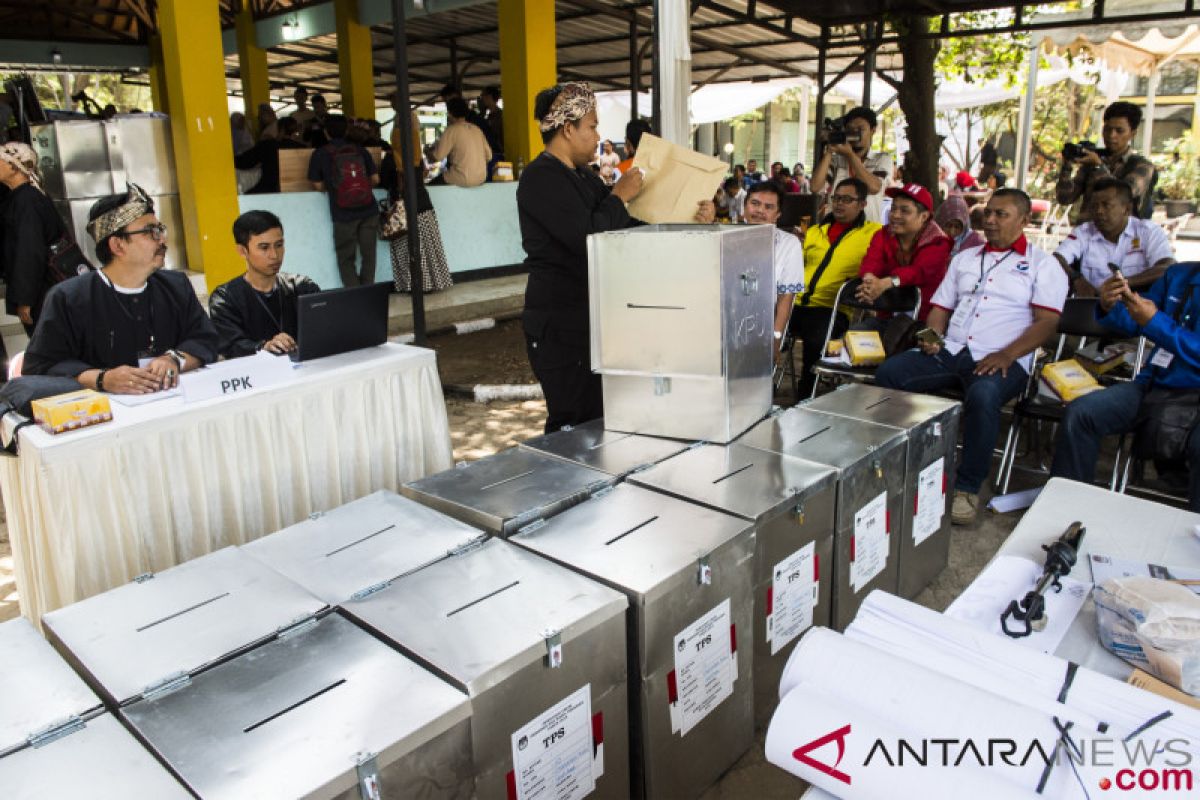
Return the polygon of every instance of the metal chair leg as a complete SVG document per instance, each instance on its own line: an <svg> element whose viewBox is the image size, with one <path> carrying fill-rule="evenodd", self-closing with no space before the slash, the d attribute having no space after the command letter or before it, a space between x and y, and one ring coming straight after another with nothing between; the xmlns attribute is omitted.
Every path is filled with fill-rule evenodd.
<svg viewBox="0 0 1200 800"><path fill-rule="evenodd" d="M1006 440L1005 447L1002 453L998 476L998 490L1000 494L1007 494L1016 454L1015 450L1019 436L1021 424L1021 417L1014 415Z"/></svg>

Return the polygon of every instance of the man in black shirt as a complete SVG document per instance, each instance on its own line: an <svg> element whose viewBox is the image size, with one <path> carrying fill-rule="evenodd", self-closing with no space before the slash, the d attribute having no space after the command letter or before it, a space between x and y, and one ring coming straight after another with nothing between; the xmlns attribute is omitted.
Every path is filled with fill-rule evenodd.
<svg viewBox="0 0 1200 800"><path fill-rule="evenodd" d="M210 317L220 337L219 354L227 359L250 355L262 350L281 355L297 348L297 297L318 292L319 286L308 277L280 272L284 256L284 234L282 224L276 215L266 211L257 210L244 213L232 225L238 252L246 262L247 269L244 274L214 289L209 300Z"/></svg>
<svg viewBox="0 0 1200 800"><path fill-rule="evenodd" d="M8 198L0 207L0 227L5 231L0 256L7 288L5 299L6 310L20 319L27 334L32 334L50 284L48 268L50 249L64 235L66 228L54 205L41 188L36 153L25 143L11 142L0 146L0 183L10 190Z"/></svg>
<svg viewBox="0 0 1200 800"><path fill-rule="evenodd" d="M96 242L96 253L103 269L65 280L48 292L42 314L25 354L24 373L71 377L86 387L117 394L145 394L176 387L180 373L196 369L216 359L217 334L198 301L189 279L182 272L161 269L165 259L167 229L155 215L152 201L139 186L130 183L127 194L105 197L95 203L89 214L88 232Z"/></svg>
<svg viewBox="0 0 1200 800"><path fill-rule="evenodd" d="M375 276L379 211L372 189L379 181L374 160L366 149L347 140L348 120L342 115L332 115L327 118L326 129L331 138L327 145L315 149L309 162L308 177L318 191L324 191L328 194L334 237L334 246L342 285L348 287L374 284ZM361 262L361 271L356 270L356 251Z"/></svg>

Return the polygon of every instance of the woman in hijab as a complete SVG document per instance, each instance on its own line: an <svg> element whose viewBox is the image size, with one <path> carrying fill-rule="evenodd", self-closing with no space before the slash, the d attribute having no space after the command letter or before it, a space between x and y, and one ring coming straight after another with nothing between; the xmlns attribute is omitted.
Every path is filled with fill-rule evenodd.
<svg viewBox="0 0 1200 800"><path fill-rule="evenodd" d="M945 199L935 215L935 222L953 241L951 253L951 258L964 250L985 244L985 240L981 234L970 227L970 220L968 208L964 200L960 195L952 194Z"/></svg>
<svg viewBox="0 0 1200 800"><path fill-rule="evenodd" d="M48 267L50 250L67 232L64 222L42 189L36 153L25 143L11 142L0 146L0 180L11 192L3 208L4 248L2 255L7 288L5 302L7 312L19 318L27 334L32 334L50 284Z"/></svg>

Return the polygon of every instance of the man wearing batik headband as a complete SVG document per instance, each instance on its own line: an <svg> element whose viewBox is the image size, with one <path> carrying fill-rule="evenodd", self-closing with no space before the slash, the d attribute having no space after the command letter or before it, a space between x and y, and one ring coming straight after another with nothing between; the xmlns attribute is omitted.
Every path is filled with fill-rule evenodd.
<svg viewBox="0 0 1200 800"><path fill-rule="evenodd" d="M638 169L630 169L610 188L589 167L600 141L595 96L583 83L566 83L541 91L535 100L535 113L546 149L523 170L517 192L518 215L529 274L523 318L529 360L546 398L548 414L545 430L551 432L603 416L601 380L590 370L587 235L636 225L624 206L641 191L643 176ZM704 201L696 216L699 222L713 222L716 213L711 201Z"/></svg>
<svg viewBox="0 0 1200 800"><path fill-rule="evenodd" d="M216 360L218 335L199 303L189 280L182 272L161 269L167 250L167 229L154 214L153 203L140 187L130 184L127 194L104 197L91 207L87 229L94 240L102 270L66 280L49 291L42 316L25 353L24 372L75 378L86 387L117 394L145 394L176 387L180 374Z"/></svg>
<svg viewBox="0 0 1200 800"><path fill-rule="evenodd" d="M3 215L0 224L5 233L0 257L7 287L5 301L6 311L19 318L28 334L32 333L50 284L48 269L50 248L62 237L66 229L63 220L41 188L36 153L27 145L18 141L0 145L0 180L11 192L3 207Z"/></svg>

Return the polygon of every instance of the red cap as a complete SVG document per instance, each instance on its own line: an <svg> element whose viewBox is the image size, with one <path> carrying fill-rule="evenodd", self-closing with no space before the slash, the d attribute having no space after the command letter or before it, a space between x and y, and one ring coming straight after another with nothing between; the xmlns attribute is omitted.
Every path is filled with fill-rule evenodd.
<svg viewBox="0 0 1200 800"><path fill-rule="evenodd" d="M933 203L931 193L924 187L918 184L911 183L900 186L888 188L884 193L891 198L895 198L900 196L907 197L922 206L931 213L933 209Z"/></svg>
<svg viewBox="0 0 1200 800"><path fill-rule="evenodd" d="M958 171L956 175L955 181L958 188L962 189L973 188L977 188L976 182L969 172L963 171Z"/></svg>

